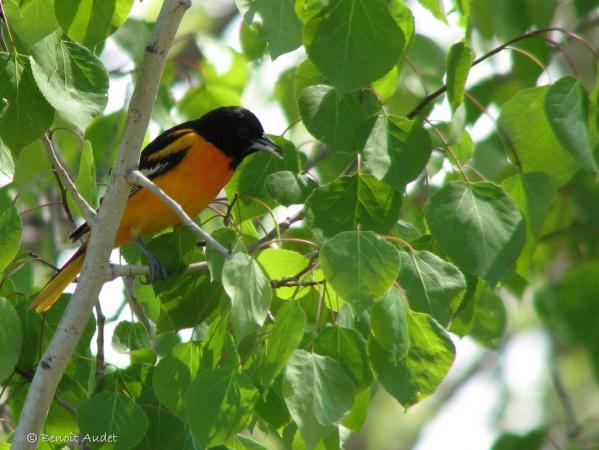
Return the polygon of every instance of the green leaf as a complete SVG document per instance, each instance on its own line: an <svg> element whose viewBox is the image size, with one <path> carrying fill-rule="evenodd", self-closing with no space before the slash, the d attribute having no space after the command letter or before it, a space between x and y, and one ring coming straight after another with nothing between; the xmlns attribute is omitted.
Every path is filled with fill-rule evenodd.
<svg viewBox="0 0 599 450"><path fill-rule="evenodd" d="M169 409L181 417L184 417L184 403L187 389L198 371L200 363L200 352L197 346L192 342L188 342L175 345L167 356L159 361L153 372L152 379L152 384L154 392L159 401Z"/></svg>
<svg viewBox="0 0 599 450"><path fill-rule="evenodd" d="M547 85L519 91L514 97L503 105L499 119L498 125L508 137L524 172L544 172L549 176L560 186L567 182L579 168L579 164L572 154L564 148L556 136L547 116L546 107L546 98L550 89ZM551 120L555 123L557 116Z"/></svg>
<svg viewBox="0 0 599 450"><path fill-rule="evenodd" d="M194 120L199 118L208 112L218 107L241 104L241 99L239 93L232 88L218 82L214 82L209 85L203 85L197 88L189 89L178 105L179 112L185 118L189 120Z"/></svg>
<svg viewBox="0 0 599 450"><path fill-rule="evenodd" d="M394 190L371 175L361 173L350 177L341 177L328 184L315 189L306 201L305 210L305 220L307 225L318 239L323 240L334 236L340 232L354 230L358 228L362 230L371 230L380 233L388 233L398 219L401 206L401 194Z"/></svg>
<svg viewBox="0 0 599 450"><path fill-rule="evenodd" d="M432 13L434 17L435 17L443 23L447 23L446 15L444 11L443 4L442 0L418 0L419 3L426 9Z"/></svg>
<svg viewBox="0 0 599 450"><path fill-rule="evenodd" d="M501 339L505 331L507 318L506 317L507 313L504 304L500 297L487 288L484 288L476 302L474 309L474 317L471 329L469 335L486 347L495 350L499 350L501 343Z"/></svg>
<svg viewBox="0 0 599 450"><path fill-rule="evenodd" d="M232 306L232 317L233 327L238 338L242 338L258 330L262 325L267 315L272 295L272 291L269 280L255 260L246 254L238 253L229 261L225 262L222 275L223 288L231 300Z"/></svg>
<svg viewBox="0 0 599 450"><path fill-rule="evenodd" d="M296 67L292 66L280 74L275 84L273 92L274 97L279 104L283 111L287 120L290 124L296 122L300 119L295 92L295 85Z"/></svg>
<svg viewBox="0 0 599 450"><path fill-rule="evenodd" d="M358 432L361 430L363 425L366 420L369 406L372 394L372 390L370 387L356 394L352 408L348 415L343 419L343 426L353 431Z"/></svg>
<svg viewBox="0 0 599 450"><path fill-rule="evenodd" d="M263 27L260 23L249 24L244 21L240 27L240 42L243 53L250 61L254 61L260 59L264 53L267 43L265 39Z"/></svg>
<svg viewBox="0 0 599 450"><path fill-rule="evenodd" d="M490 450L519 450L523 449L530 450L540 450L544 447L544 443L547 438L547 430L541 428L529 432L525 434L519 434L508 432L501 434L493 444ZM571 450L579 450L583 447L579 447L576 443L573 447L568 446L564 449Z"/></svg>
<svg viewBox="0 0 599 450"><path fill-rule="evenodd" d="M11 200L5 192L0 192L0 274L3 272L17 254L20 247L22 231L21 219Z"/></svg>
<svg viewBox="0 0 599 450"><path fill-rule="evenodd" d="M107 101L108 83L108 74L102 62L87 49L73 42L61 40L61 32L55 32L42 39L32 47L32 55L30 59L33 76L40 90L49 103L66 119L83 130L94 116L99 114L103 111Z"/></svg>
<svg viewBox="0 0 599 450"><path fill-rule="evenodd" d="M295 5L295 10L296 14L301 21L305 24L311 19L321 13L324 6L322 0L296 0Z"/></svg>
<svg viewBox="0 0 599 450"><path fill-rule="evenodd" d="M564 338L568 342L586 345L591 351L591 355L594 360L595 374L599 380L599 329L598 325L599 307L597 300L599 296L599 285L596 281L599 276L599 262L595 259L574 266L563 276L559 282L551 283L541 287L535 294L535 305L541 317L548 324L549 328Z"/></svg>
<svg viewBox="0 0 599 450"><path fill-rule="evenodd" d="M247 376L236 373L228 369L212 369L200 371L189 387L184 401L186 418L194 437L202 448L223 444L234 435L249 425L252 415L254 405L258 397L258 393Z"/></svg>
<svg viewBox="0 0 599 450"><path fill-rule="evenodd" d="M94 154L94 159L99 179L104 175L108 173L113 164L114 158L124 130L125 122L127 116L126 111L121 110L105 115L97 116L88 126L85 131L84 139L90 141Z"/></svg>
<svg viewBox="0 0 599 450"><path fill-rule="evenodd" d="M223 291L221 282L210 282L210 276L208 272L198 273L191 273L175 277L169 270L169 278L163 282L167 283L167 287L159 293L162 312L157 327L159 332L195 327L208 317L218 307ZM155 290L161 282L157 282L153 286ZM168 252L168 246L163 249Z"/></svg>
<svg viewBox="0 0 599 450"><path fill-rule="evenodd" d="M407 408L430 395L444 379L452 364L455 356L455 348L450 338L434 319L425 314L409 311L408 318L410 347L405 358L395 362L392 354L387 352L372 337L369 341L369 351L371 364L377 378L388 392Z"/></svg>
<svg viewBox="0 0 599 450"><path fill-rule="evenodd" d="M355 389L351 379L335 361L327 356L321 356L301 350L295 350L286 368L283 383L283 394L291 416L297 425L301 435L308 448L312 448L322 439L333 433L335 429L334 425L342 420L344 416L351 408Z"/></svg>
<svg viewBox="0 0 599 450"><path fill-rule="evenodd" d="M372 232L350 231L341 233L331 239L321 248L320 257L321 266L326 279L337 293L347 301L358 305L362 305L364 301L377 299L386 292L398 275L399 269L399 253L395 247Z"/></svg>
<svg viewBox="0 0 599 450"><path fill-rule="evenodd" d="M61 27L70 38L81 43L91 49L111 35L116 29L123 25L133 4L133 0L55 0L55 14Z"/></svg>
<svg viewBox="0 0 599 450"><path fill-rule="evenodd" d="M302 43L302 24L296 15L294 10L295 0L256 0L253 7L259 12L263 20L264 36L268 44L268 50L273 60L283 54L291 51L299 47Z"/></svg>
<svg viewBox="0 0 599 450"><path fill-rule="evenodd" d="M306 315L297 301L291 301L284 304L279 311L276 317L275 321L265 345L265 353L264 360L259 372L260 381L263 386L267 387L271 385L273 381L282 371L294 350L298 347L303 337L306 324Z"/></svg>
<svg viewBox="0 0 599 450"><path fill-rule="evenodd" d="M306 59L299 64L295 70L294 83L293 90L294 96L298 101L301 94L304 89L310 86L321 85L326 85L328 80L320 73L318 69L310 59Z"/></svg>
<svg viewBox="0 0 599 450"><path fill-rule="evenodd" d="M342 92L357 90L382 77L398 62L404 47L404 37L401 30L393 19L388 4L383 0L340 0L333 3L324 18L316 17L306 24L304 35L304 43L310 58L324 75ZM368 54L368 64L363 63Z"/></svg>
<svg viewBox="0 0 599 450"><path fill-rule="evenodd" d="M432 196L425 209L425 215L433 236L442 248L456 263L463 270L483 278L492 285L506 276L513 267L523 248L526 236L525 221L512 199L497 185L487 182L479 182L468 185L457 182L451 182Z"/></svg>
<svg viewBox="0 0 599 450"><path fill-rule="evenodd" d="M401 266L398 281L406 293L411 309L431 315L443 326L448 325L459 304L462 295L466 289L466 282L461 272L452 264L427 251L411 251L409 252L400 252L400 258Z"/></svg>
<svg viewBox="0 0 599 450"><path fill-rule="evenodd" d="M132 448L143 439L148 428L148 419L141 407L128 397L116 392L103 392L94 395L82 402L77 409L77 420L82 435L99 436L105 436L116 435L115 443L107 444L88 442L88 446L92 448L101 448L119 450L126 450Z"/></svg>
<svg viewBox="0 0 599 450"><path fill-rule="evenodd" d="M120 321L113 332L112 340L112 344L116 351L125 353L130 351L149 348L151 347L151 342L147 330L141 322Z"/></svg>
<svg viewBox="0 0 599 450"><path fill-rule="evenodd" d="M98 207L97 195L96 174L94 159L94 155L90 141L85 140L83 146L82 152L79 164L79 168L75 184L77 188L82 195L92 207Z"/></svg>
<svg viewBox="0 0 599 450"><path fill-rule="evenodd" d="M234 252L245 252L245 247L238 237L235 231L230 228L219 228L212 233L212 237L224 246ZM222 272L226 260L224 255L216 250L212 246L207 246L206 251L206 258L209 268L211 281L217 280L221 280Z"/></svg>
<svg viewBox="0 0 599 450"><path fill-rule="evenodd" d="M396 91L398 87L399 76L400 72L396 64L386 75L372 83L372 88L376 93L379 99L383 104L387 102Z"/></svg>
<svg viewBox="0 0 599 450"><path fill-rule="evenodd" d="M308 176L301 174L296 174L290 171L281 171L270 174L265 181L265 188L269 195L280 205L289 206L293 204L302 204L311 192L318 186L316 182Z"/></svg>
<svg viewBox="0 0 599 450"><path fill-rule="evenodd" d="M366 342L362 336L354 329L335 326L330 326L321 331L314 342L314 352L331 358L337 362L351 378L358 391L365 389L370 385L372 378L366 347Z"/></svg>
<svg viewBox="0 0 599 450"><path fill-rule="evenodd" d="M15 152L37 139L50 127L54 118L54 111L40 92L33 78L29 61L21 58L14 54L0 53L0 99L6 99L8 105L0 118L0 137L8 147Z"/></svg>
<svg viewBox="0 0 599 450"><path fill-rule="evenodd" d="M419 123L404 118L400 118L384 115L380 115L377 119L366 142L363 152L365 168L377 178L398 191L403 192L407 184L418 177L425 168L432 151L432 145L430 136Z"/></svg>
<svg viewBox="0 0 599 450"><path fill-rule="evenodd" d="M4 299L0 298L0 354L3 356L0 359L0 382L2 382L11 375L20 357L23 340L23 329L18 315L13 306Z"/></svg>
<svg viewBox="0 0 599 450"><path fill-rule="evenodd" d="M557 187L550 177L543 173L539 172L531 172L514 175L503 180L501 185L515 202L526 220L527 228L527 235L525 247L517 263L518 273L526 276L537 242L540 236L545 217L548 212L552 202L557 193Z"/></svg>
<svg viewBox="0 0 599 450"><path fill-rule="evenodd" d="M10 150L4 143L0 138L0 188L7 184L11 182L14 176L15 168L15 164Z"/></svg>
<svg viewBox="0 0 599 450"><path fill-rule="evenodd" d="M587 126L588 104L587 93L578 80L573 77L564 77L550 87L545 98L545 109L549 123L558 141L578 162L582 166L597 173L598 168L591 148Z"/></svg>
<svg viewBox="0 0 599 450"><path fill-rule="evenodd" d="M463 41L455 44L450 48L447 59L447 78L446 82L447 88L447 95L451 108L455 111L459 105L463 102L465 86L473 60L473 54L469 47Z"/></svg>
<svg viewBox="0 0 599 450"><path fill-rule="evenodd" d="M404 293L393 285L380 299L371 306L370 311L370 320L372 332L375 340L388 352L392 355L394 361L404 358L407 354L410 344L409 340L408 319L409 306Z"/></svg>
<svg viewBox="0 0 599 450"><path fill-rule="evenodd" d="M309 267L309 260L303 255L294 251L283 249L277 249L267 248L261 252L257 259L258 263L262 266L269 279L274 280L279 280L288 277L292 277ZM300 288L292 287L282 287L276 289L276 296L282 299L300 298L309 292L309 287Z"/></svg>
<svg viewBox="0 0 599 450"><path fill-rule="evenodd" d="M353 153L359 151L363 140L358 132L364 122L378 112L380 107L374 95L370 92L340 94L338 90L330 86L321 84L306 86L301 92L298 98L298 109L305 126L312 135L321 141L329 145L333 152L344 152Z"/></svg>
<svg viewBox="0 0 599 450"><path fill-rule="evenodd" d="M20 39L28 45L33 44L52 32L57 29L59 25L54 14L54 0L3 0L3 9L12 32L16 34Z"/></svg>

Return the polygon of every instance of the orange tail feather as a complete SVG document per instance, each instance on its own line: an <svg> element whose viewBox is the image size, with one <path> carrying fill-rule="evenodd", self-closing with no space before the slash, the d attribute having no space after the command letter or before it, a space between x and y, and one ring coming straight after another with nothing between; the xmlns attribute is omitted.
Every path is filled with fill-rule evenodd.
<svg viewBox="0 0 599 450"><path fill-rule="evenodd" d="M30 306L40 313L49 310L58 299L67 286L76 279L82 268L86 252L86 247L82 246L77 251L63 266L48 282L42 290L33 301Z"/></svg>

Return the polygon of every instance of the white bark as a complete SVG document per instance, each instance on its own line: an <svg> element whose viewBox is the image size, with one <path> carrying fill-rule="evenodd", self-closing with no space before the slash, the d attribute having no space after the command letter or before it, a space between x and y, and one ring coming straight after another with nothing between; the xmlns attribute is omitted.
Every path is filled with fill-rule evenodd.
<svg viewBox="0 0 599 450"><path fill-rule="evenodd" d="M139 152L154 103L166 56L183 15L190 5L190 0L164 0L151 41L147 47L131 102L123 137L114 164L110 181L91 234L86 257L77 288L53 337L43 356L30 386L15 434L11 450L35 449L37 445L35 439L40 433L59 382L87 323L109 267L108 262L118 226L125 207L129 189L125 175L138 166Z"/></svg>

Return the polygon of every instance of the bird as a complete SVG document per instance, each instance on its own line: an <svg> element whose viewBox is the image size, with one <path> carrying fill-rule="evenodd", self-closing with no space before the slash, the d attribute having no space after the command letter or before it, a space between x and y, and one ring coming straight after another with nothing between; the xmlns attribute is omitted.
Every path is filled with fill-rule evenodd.
<svg viewBox="0 0 599 450"><path fill-rule="evenodd" d="M198 119L182 123L163 132L142 150L138 170L151 180L180 205L190 217L196 216L207 207L231 178L235 170L248 155L264 150L282 159L283 152L266 134L258 118L248 109L237 106L226 106L212 110ZM153 194L139 185L131 188L125 209L114 242L114 248L131 243L137 244L150 260L150 282L157 277L166 277L165 269L142 241L141 236L150 235L180 223L179 217L165 204ZM47 283L29 306L41 313L50 309L68 285L76 279L83 265L89 237L90 227L85 222L68 236L73 241L82 240L83 244Z"/></svg>

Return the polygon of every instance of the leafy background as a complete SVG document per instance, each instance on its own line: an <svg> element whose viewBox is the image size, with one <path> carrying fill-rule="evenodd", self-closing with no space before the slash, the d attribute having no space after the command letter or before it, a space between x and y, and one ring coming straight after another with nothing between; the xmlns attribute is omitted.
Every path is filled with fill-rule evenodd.
<svg viewBox="0 0 599 450"><path fill-rule="evenodd" d="M458 0L241 0L192 3L169 55L147 137L222 105L242 104L253 109L286 152L283 161L259 154L245 160L215 206L197 221L237 253L231 261L197 246L193 234L181 228L147 239L172 276L149 287L135 278L108 284L100 298L104 314L96 310L61 383L43 431L51 436L117 434L119 442L91 448L146 449L234 448L337 448L584 449L599 446L598 410L599 189L597 179L599 109L596 69L598 1ZM0 86L0 440L10 442L34 369L60 318L69 294L43 317L29 310L28 303L53 271L47 266L67 260L70 245L65 238L79 220L77 206L53 176L41 138L51 137L85 198L97 207L123 128L128 102L160 2L124 0L3 0ZM134 248L114 252L115 262L145 262ZM187 264L207 260L209 271L185 273ZM226 204L238 195L230 218L225 218ZM269 240L262 237L278 222L282 223ZM63 445L41 442L39 448L54 449Z"/></svg>

